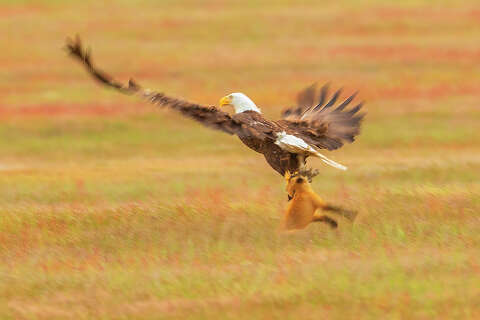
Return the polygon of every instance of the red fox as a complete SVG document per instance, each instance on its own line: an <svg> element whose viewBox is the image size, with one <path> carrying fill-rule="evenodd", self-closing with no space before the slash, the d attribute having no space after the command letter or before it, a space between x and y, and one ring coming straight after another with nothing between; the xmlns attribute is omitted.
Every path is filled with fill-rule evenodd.
<svg viewBox="0 0 480 320"><path fill-rule="evenodd" d="M292 175L288 171L285 175L287 183L286 189L289 199L289 203L283 221L283 228L287 230L302 229L309 225L312 222L326 222L331 228L336 228L338 224L335 220L325 215L322 215L316 211L320 209L332 212L343 216L350 220L354 220L357 214L356 212L344 209L334 206L328 204L317 195L313 190L308 180L307 176L297 173Z"/></svg>

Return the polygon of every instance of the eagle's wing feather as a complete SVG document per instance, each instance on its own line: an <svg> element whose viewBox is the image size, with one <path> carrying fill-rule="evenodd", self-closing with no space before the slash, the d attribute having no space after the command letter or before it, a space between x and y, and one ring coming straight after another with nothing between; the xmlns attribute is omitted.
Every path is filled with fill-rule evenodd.
<svg viewBox="0 0 480 320"><path fill-rule="evenodd" d="M365 114L358 112L364 103L360 103L350 110L343 110L355 99L356 93L352 95L336 107L334 107L341 93L341 89L336 91L331 99L327 100L328 90L328 85L324 85L321 89L318 105L311 104L310 106L301 108L301 113L296 110L289 112L284 111L282 114L284 119L277 121L278 124L291 134L301 138L310 145L323 149L333 150L341 147L346 142L350 143L354 141L355 137L360 131L361 122ZM301 92L306 93L310 87Z"/></svg>
<svg viewBox="0 0 480 320"><path fill-rule="evenodd" d="M283 119L295 119L300 116L308 109L314 104L316 94L317 90L317 84L315 83L310 86L304 89L297 94L297 106L287 108L283 110L281 115Z"/></svg>
<svg viewBox="0 0 480 320"><path fill-rule="evenodd" d="M170 97L162 93L143 88L132 80L129 81L127 86L123 84L97 68L92 64L90 51L83 49L80 38L78 36L74 39L67 39L66 48L70 55L80 61L91 75L100 83L126 94L134 95L138 95L156 105L162 106L166 106L179 112L184 115L197 121L208 127L216 129L231 134L247 134L260 137L264 137L264 133L251 127L240 118L233 118L227 113L219 110L212 106L205 106L175 98Z"/></svg>

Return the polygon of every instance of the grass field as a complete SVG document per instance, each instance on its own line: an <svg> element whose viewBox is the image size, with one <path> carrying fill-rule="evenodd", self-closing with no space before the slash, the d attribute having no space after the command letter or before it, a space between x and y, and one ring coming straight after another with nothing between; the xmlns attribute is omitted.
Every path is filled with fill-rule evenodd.
<svg viewBox="0 0 480 320"><path fill-rule="evenodd" d="M480 319L480 37L480 12L477 1L384 1L376 0L294 4L289 1L198 2L190 1L1 1L0 6L0 197L0 319ZM262 157L249 150L235 138L205 128L176 114L99 87L61 50L66 36L78 33L93 47L95 61L125 81L131 75L143 85L212 106L227 93L238 90L250 96L269 118L277 118L282 107L293 104L296 92L315 81L345 88L345 95L358 89L368 114L358 141L328 155L351 169L343 173L312 159L309 164L322 170L312 186L325 200L360 211L354 224L341 220L336 232L319 223L288 237L277 230L286 200L283 179L267 166Z"/></svg>

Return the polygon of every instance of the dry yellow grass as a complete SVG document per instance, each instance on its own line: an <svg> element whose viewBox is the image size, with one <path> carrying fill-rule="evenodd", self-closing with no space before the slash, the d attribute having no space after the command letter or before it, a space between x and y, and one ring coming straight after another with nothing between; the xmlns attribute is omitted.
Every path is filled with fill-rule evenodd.
<svg viewBox="0 0 480 320"><path fill-rule="evenodd" d="M479 105L480 13L476 1L407 1L389 4L380 0L294 4L287 1L204 2L178 1L0 1L0 29L7 35L0 38L0 257L0 319L155 319L159 318L286 319L399 319L474 319L480 317L480 217L480 112ZM312 186L325 200L359 210L355 225L343 220L335 232L320 223L290 237L277 232L286 202L283 178L234 138L204 128L173 113L155 110L146 104L99 88L61 50L65 37L78 32L93 47L95 60L123 79L133 76L142 84L206 104L215 104L219 98L232 91L242 91L252 98L270 118L277 117L281 107L291 104L297 91L315 81L344 86L346 94L358 89L368 112L363 132L356 143L328 155L351 168L345 173L323 166L319 160L309 162L322 170Z"/></svg>

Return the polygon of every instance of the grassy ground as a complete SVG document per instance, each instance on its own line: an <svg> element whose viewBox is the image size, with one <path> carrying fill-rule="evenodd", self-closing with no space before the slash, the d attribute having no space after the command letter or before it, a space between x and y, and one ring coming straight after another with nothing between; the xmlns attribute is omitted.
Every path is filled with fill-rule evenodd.
<svg viewBox="0 0 480 320"><path fill-rule="evenodd" d="M480 34L479 13L477 1L405 1L401 3L372 0L331 4L245 1L228 3L214 0L200 5L190 1L0 1L0 10L0 46L0 319L156 319L160 318L223 319L407 319L471 319L480 318L480 101ZM99 88L61 50L65 37L79 32L94 49L96 61L123 79L133 76L144 85L206 104L214 104L224 95L235 90L247 93L272 119L278 116L281 107L292 104L297 91L315 81L345 87L346 94L359 88L368 113L359 141L328 155L351 168L345 173L326 167L314 159L310 164L323 170L313 186L327 201L360 210L355 225L342 220L337 232L316 224L297 234L286 236L277 231L285 202L283 179L235 138L211 131L168 111L159 111L143 103Z"/></svg>

